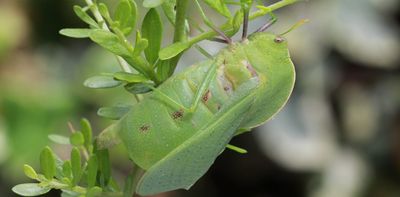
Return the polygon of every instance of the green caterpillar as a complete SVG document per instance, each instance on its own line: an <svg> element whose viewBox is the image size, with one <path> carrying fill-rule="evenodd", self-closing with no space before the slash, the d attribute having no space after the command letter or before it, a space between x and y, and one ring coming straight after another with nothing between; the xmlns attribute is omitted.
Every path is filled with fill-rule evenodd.
<svg viewBox="0 0 400 197"><path fill-rule="evenodd" d="M100 146L106 146L110 141L110 135L117 135L126 147L130 157L138 166L145 170L137 185L136 192L142 195L148 195L181 188L188 189L205 173L234 136L264 123L277 113L287 101L294 87L295 75L294 67L289 55L286 40L280 36L262 32L253 34L249 38L237 43L232 43L218 53L214 59L205 61L191 66L182 72L170 78L152 92L148 94L117 122L103 132L98 139Z"/></svg>

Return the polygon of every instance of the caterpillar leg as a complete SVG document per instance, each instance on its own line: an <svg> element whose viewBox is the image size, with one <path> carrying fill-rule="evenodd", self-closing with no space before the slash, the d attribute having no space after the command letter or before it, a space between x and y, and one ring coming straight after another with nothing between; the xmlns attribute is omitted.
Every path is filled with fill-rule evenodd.
<svg viewBox="0 0 400 197"><path fill-rule="evenodd" d="M149 88L153 90L153 92L157 94L162 98L164 99L163 101L167 103L173 107L174 108L178 110L182 109L187 112L192 113L197 109L198 105L199 104L203 94L206 92L210 85L210 83L215 76L216 75L217 67L217 63L215 60L211 65L209 69L207 71L201 83L194 96L194 98L191 104L190 108L188 108L181 104L177 102L172 98L167 95L158 89L152 86L148 85Z"/></svg>
<svg viewBox="0 0 400 197"><path fill-rule="evenodd" d="M249 14L252 2L252 0L242 0L241 2L241 6L244 14L243 21L243 27L242 36L242 40L245 40L247 37L248 26L249 18Z"/></svg>
<svg viewBox="0 0 400 197"><path fill-rule="evenodd" d="M254 32L252 34L259 32L263 32L264 31L274 24L277 20L276 14L275 16L272 12L270 13L269 13L271 17L271 19L265 24L259 28Z"/></svg>
<svg viewBox="0 0 400 197"><path fill-rule="evenodd" d="M212 81L216 74L217 68L217 63L218 62L214 61L208 70L195 94L192 104L189 110L189 112L194 112L197 108L199 103L200 103L202 96L203 95L205 94L210 85L211 80Z"/></svg>
<svg viewBox="0 0 400 197"><path fill-rule="evenodd" d="M185 111L190 111L190 109L189 109L183 105L177 102L173 99L158 89L152 86L148 85L147 86L151 89L152 89L154 93L158 94L160 97L164 99L163 101L170 105L174 108L178 110L183 109Z"/></svg>
<svg viewBox="0 0 400 197"><path fill-rule="evenodd" d="M206 15L203 10L198 0L195 0L196 5L199 10L200 13L203 20L206 25L212 29L222 37L224 41L230 44L232 41L226 34L214 25L211 21Z"/></svg>

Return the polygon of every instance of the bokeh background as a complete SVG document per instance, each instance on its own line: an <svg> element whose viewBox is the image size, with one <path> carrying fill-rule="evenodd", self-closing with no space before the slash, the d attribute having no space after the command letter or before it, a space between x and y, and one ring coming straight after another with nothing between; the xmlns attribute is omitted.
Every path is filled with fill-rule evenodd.
<svg viewBox="0 0 400 197"><path fill-rule="evenodd" d="M297 72L297 80L294 93L285 109L271 121L249 133L233 139L232 144L245 148L250 153L241 155L228 150L223 153L204 177L189 191L175 191L158 196L194 197L198 196L293 197L400 197L400 0L308 0L277 11L279 21L269 31L281 33L300 19L309 18L310 22L287 35L291 53ZM118 71L117 63L112 55L87 40L65 38L58 34L59 29L67 27L86 27L73 15L72 6L83 2L76 0L0 0L0 196L15 196L10 189L14 184L29 181L23 176L22 166L25 162L37 167L39 153L44 146L51 145L61 157L67 157L70 147L52 144L46 136L51 133L68 134L67 121L77 124L81 117L89 118L97 133L111 122L96 116L98 107L131 101L132 97L122 89L110 90L93 90L81 86L84 79L97 73ZM121 177L129 170L130 164L122 147L116 147L112 155L115 174ZM205 58L194 50L190 50L182 59L179 69ZM222 45L203 41L202 46L212 53L218 52ZM268 19L264 18L252 22L250 29L255 29ZM170 36L171 30L166 21L166 37ZM58 191L53 191L45 196L59 196ZM111 6L117 1L107 0Z"/></svg>

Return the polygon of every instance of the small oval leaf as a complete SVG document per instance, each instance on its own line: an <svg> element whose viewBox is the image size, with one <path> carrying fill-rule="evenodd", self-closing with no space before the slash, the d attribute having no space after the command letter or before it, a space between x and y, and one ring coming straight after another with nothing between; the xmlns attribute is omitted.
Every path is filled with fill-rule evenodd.
<svg viewBox="0 0 400 197"><path fill-rule="evenodd" d="M83 28L66 28L61 30L58 32L62 35L73 38L87 38L89 37L92 30L91 29Z"/></svg>
<svg viewBox="0 0 400 197"><path fill-rule="evenodd" d="M52 134L48 135L48 138L55 143L60 144L66 145L70 144L69 138L65 136L55 134Z"/></svg>
<svg viewBox="0 0 400 197"><path fill-rule="evenodd" d="M228 18L232 17L231 16L231 14L226 4L223 0L204 0L204 2L216 11L222 15Z"/></svg>
<svg viewBox="0 0 400 197"><path fill-rule="evenodd" d="M133 54L135 56L139 56L142 51L145 50L148 46L148 41L147 39L143 39L141 36L141 35L140 31L137 31L136 34L135 46Z"/></svg>
<svg viewBox="0 0 400 197"><path fill-rule="evenodd" d="M52 151L49 147L45 147L42 151L40 155L40 162L41 170L45 177L47 179L51 180L54 176L56 173L56 166L55 159L54 155Z"/></svg>
<svg viewBox="0 0 400 197"><path fill-rule="evenodd" d="M71 166L73 178L73 181L72 181L74 185L78 184L79 180L80 181L82 173L81 160L81 155L79 149L76 147L74 147L71 152Z"/></svg>
<svg viewBox="0 0 400 197"><path fill-rule="evenodd" d="M92 30L89 37L94 42L98 44L102 47L117 55L125 57L129 56L130 54L129 50L122 44L118 37L113 33L105 30L97 29L96 30Z"/></svg>
<svg viewBox="0 0 400 197"><path fill-rule="evenodd" d="M132 107L133 106L127 105L123 105L125 106L120 105L122 106L104 107L100 108L97 113L99 116L114 120L118 120L128 112Z"/></svg>
<svg viewBox="0 0 400 197"><path fill-rule="evenodd" d="M97 22L93 19L79 6L75 5L73 8L73 9L75 13L81 20L90 25L95 27L99 27L98 26Z"/></svg>
<svg viewBox="0 0 400 197"><path fill-rule="evenodd" d="M118 72L114 73L114 77L116 80L123 81L130 83L135 83L148 81L148 79L142 75L141 74L137 74L124 72L120 71L122 72Z"/></svg>
<svg viewBox="0 0 400 197"><path fill-rule="evenodd" d="M92 187L95 186L96 182L97 173L98 169L98 164L97 157L96 155L92 155L89 160L87 166L87 181L88 187Z"/></svg>
<svg viewBox="0 0 400 197"><path fill-rule="evenodd" d="M142 37L148 40L148 45L145 49L144 51L146 59L148 60L150 64L154 64L158 58L158 53L160 50L162 38L163 28L162 22L160 17L159 14L155 8L153 8L148 11L143 20L142 25Z"/></svg>
<svg viewBox="0 0 400 197"><path fill-rule="evenodd" d="M114 16L115 20L119 22L120 26L120 29L122 29L125 35L129 35L135 27L136 23L137 13L137 7L135 1L131 0L121 0L117 6Z"/></svg>
<svg viewBox="0 0 400 197"><path fill-rule="evenodd" d="M70 143L75 146L82 146L84 143L84 137L82 133L80 132L76 132L72 134L69 139Z"/></svg>
<svg viewBox="0 0 400 197"><path fill-rule="evenodd" d="M129 174L125 180L123 192L123 197L129 197L133 196L134 192L134 184L135 174L136 176L135 171L133 171L130 173Z"/></svg>
<svg viewBox="0 0 400 197"><path fill-rule="evenodd" d="M100 174L100 181L102 186L107 186L109 183L111 176L111 166L109 157L109 153L107 149L102 149L104 150L97 150L96 154L97 156Z"/></svg>
<svg viewBox="0 0 400 197"><path fill-rule="evenodd" d="M102 88L111 88L116 87L122 84L122 82L115 80L114 79L112 76L93 76L84 81L84 86L88 87L89 88L99 89Z"/></svg>
<svg viewBox="0 0 400 197"><path fill-rule="evenodd" d="M80 122L81 124L81 131L83 135L85 143L84 141L84 143L86 148L90 151L91 151L92 147L92 130L90 122L87 119L83 118L82 118Z"/></svg>
<svg viewBox="0 0 400 197"><path fill-rule="evenodd" d="M164 13L167 17L169 21L171 24L175 24L175 20L176 12L175 10L176 0L165 0L165 1L162 5L162 9Z"/></svg>
<svg viewBox="0 0 400 197"><path fill-rule="evenodd" d="M91 188L90 188L87 193L86 196L87 197L96 197L101 196L102 190L102 188L96 186Z"/></svg>
<svg viewBox="0 0 400 197"><path fill-rule="evenodd" d="M172 44L160 50L159 54L159 58L162 60L166 60L172 58L176 56L186 49L190 47L190 43L186 42L178 42L173 44Z"/></svg>
<svg viewBox="0 0 400 197"><path fill-rule="evenodd" d="M144 0L143 3L143 7L148 8L153 8L158 6L162 4L165 0Z"/></svg>
<svg viewBox="0 0 400 197"><path fill-rule="evenodd" d="M37 179L38 177L37 173L36 172L30 165L25 164L24 167L24 172L26 176L32 179Z"/></svg>
<svg viewBox="0 0 400 197"><path fill-rule="evenodd" d="M67 190L62 190L61 197L78 197L81 195L78 193L73 191Z"/></svg>
<svg viewBox="0 0 400 197"><path fill-rule="evenodd" d="M107 22L112 21L112 20L109 13L108 7L103 3L98 3L98 8L101 15L105 18Z"/></svg>
<svg viewBox="0 0 400 197"><path fill-rule="evenodd" d="M152 89L148 86L152 86L155 84L147 83L129 83L124 86L127 91L133 94L143 94L151 91Z"/></svg>
<svg viewBox="0 0 400 197"><path fill-rule="evenodd" d="M38 196L46 193L50 191L50 188L42 187L37 183L27 183L23 184L20 184L13 187L12 190L15 193L22 196Z"/></svg>
<svg viewBox="0 0 400 197"><path fill-rule="evenodd" d="M69 179L72 179L72 172L71 161L68 160L64 162L62 166L63 176Z"/></svg>

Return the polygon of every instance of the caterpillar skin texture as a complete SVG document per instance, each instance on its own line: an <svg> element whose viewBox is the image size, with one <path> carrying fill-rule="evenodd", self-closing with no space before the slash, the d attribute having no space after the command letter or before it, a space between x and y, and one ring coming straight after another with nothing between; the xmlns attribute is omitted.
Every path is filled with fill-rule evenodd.
<svg viewBox="0 0 400 197"><path fill-rule="evenodd" d="M118 131L118 135L126 147L130 157L135 163L146 171L137 185L137 192L142 195L148 195L182 188L189 189L209 168L231 139L236 135L262 124L268 120L282 108L287 101L293 89L295 78L294 66L290 59L286 41L281 37L267 33L258 33L251 36L248 40L230 45L218 53L213 60L205 61L191 66L182 72L173 76L157 88L159 90L176 102L188 108L191 106L196 92L213 63L217 63L217 70L207 90L202 97L197 109L192 113L186 111L170 105L156 92L149 93L111 128Z"/></svg>

